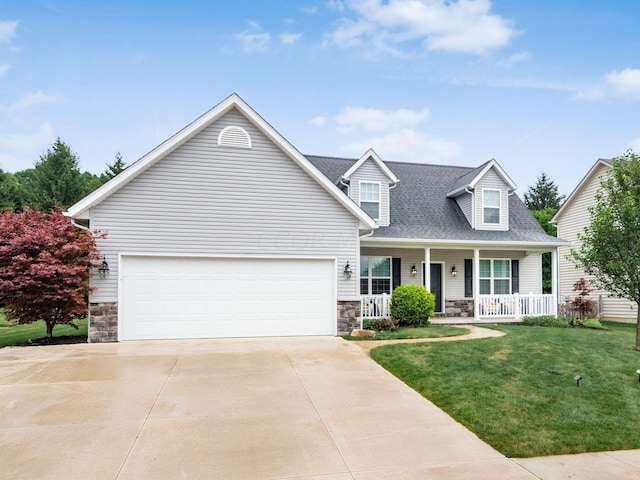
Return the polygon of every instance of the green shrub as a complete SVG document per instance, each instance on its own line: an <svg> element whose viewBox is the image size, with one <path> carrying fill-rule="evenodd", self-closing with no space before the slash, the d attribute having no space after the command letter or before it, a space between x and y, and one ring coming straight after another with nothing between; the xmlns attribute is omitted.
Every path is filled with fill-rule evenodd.
<svg viewBox="0 0 640 480"><path fill-rule="evenodd" d="M392 320L388 318L382 318L378 319L373 319L369 321L369 329L377 331L393 331L397 329L396 323Z"/></svg>
<svg viewBox="0 0 640 480"><path fill-rule="evenodd" d="M362 328L367 330L372 329L370 325L371 325L371 320L369 319L363 319Z"/></svg>
<svg viewBox="0 0 640 480"><path fill-rule="evenodd" d="M607 330L598 319L594 318L588 318L583 321L583 325L585 328L600 329Z"/></svg>
<svg viewBox="0 0 640 480"><path fill-rule="evenodd" d="M554 315L546 315L542 316L532 316L524 317L522 321L523 325L534 326L552 327L561 328L567 328L570 326L570 322L566 318L553 316Z"/></svg>
<svg viewBox="0 0 640 480"><path fill-rule="evenodd" d="M391 305L391 316L399 326L427 326L430 324L429 319L433 314L435 307L435 295L428 292L423 287L416 285L401 285L394 290L392 294Z"/></svg>

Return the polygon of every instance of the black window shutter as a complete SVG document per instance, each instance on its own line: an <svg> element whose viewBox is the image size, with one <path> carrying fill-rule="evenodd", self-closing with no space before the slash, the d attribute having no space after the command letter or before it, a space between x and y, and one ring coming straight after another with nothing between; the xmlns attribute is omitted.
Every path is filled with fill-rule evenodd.
<svg viewBox="0 0 640 480"><path fill-rule="evenodd" d="M519 293L519 260L513 259L511 262L511 275L512 293Z"/></svg>
<svg viewBox="0 0 640 480"><path fill-rule="evenodd" d="M465 298L473 298L473 266L472 259L464 259L464 274L465 282L464 286L465 290Z"/></svg>
<svg viewBox="0 0 640 480"><path fill-rule="evenodd" d="M392 258L392 291L401 284L401 258Z"/></svg>

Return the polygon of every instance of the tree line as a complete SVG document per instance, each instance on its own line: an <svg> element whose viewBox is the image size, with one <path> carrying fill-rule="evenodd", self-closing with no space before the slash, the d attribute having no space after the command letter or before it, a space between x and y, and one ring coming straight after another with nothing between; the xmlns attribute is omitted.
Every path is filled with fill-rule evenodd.
<svg viewBox="0 0 640 480"><path fill-rule="evenodd" d="M67 208L75 203L123 171L127 166L118 152L113 162L106 165L105 171L98 175L86 171L81 173L78 158L67 144L58 137L49 149L37 160L32 168L12 173L0 170L0 210L22 211L27 208L48 212L55 207Z"/></svg>

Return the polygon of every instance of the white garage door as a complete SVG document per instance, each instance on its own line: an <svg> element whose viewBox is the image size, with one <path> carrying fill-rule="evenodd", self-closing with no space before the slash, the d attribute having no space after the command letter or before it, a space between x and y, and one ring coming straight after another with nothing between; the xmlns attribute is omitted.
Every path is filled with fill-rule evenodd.
<svg viewBox="0 0 640 480"><path fill-rule="evenodd" d="M121 340L305 335L331 335L336 333L336 272L334 259L203 258L123 256L122 266L119 324Z"/></svg>

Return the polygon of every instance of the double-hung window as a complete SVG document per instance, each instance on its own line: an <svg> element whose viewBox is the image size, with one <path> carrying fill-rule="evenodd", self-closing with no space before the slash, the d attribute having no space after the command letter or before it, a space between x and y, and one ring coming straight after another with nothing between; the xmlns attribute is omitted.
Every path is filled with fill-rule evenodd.
<svg viewBox="0 0 640 480"><path fill-rule="evenodd" d="M511 264L509 259L480 259L480 294L488 295L511 294Z"/></svg>
<svg viewBox="0 0 640 480"><path fill-rule="evenodd" d="M500 224L500 212L501 194L500 190L491 190L485 189L483 192L483 224Z"/></svg>
<svg viewBox="0 0 640 480"><path fill-rule="evenodd" d="M380 183L360 182L360 206L369 216L376 220L380 218Z"/></svg>
<svg viewBox="0 0 640 480"><path fill-rule="evenodd" d="M386 293L391 294L391 258L387 257L360 257L360 293L363 295L376 295Z"/></svg>

